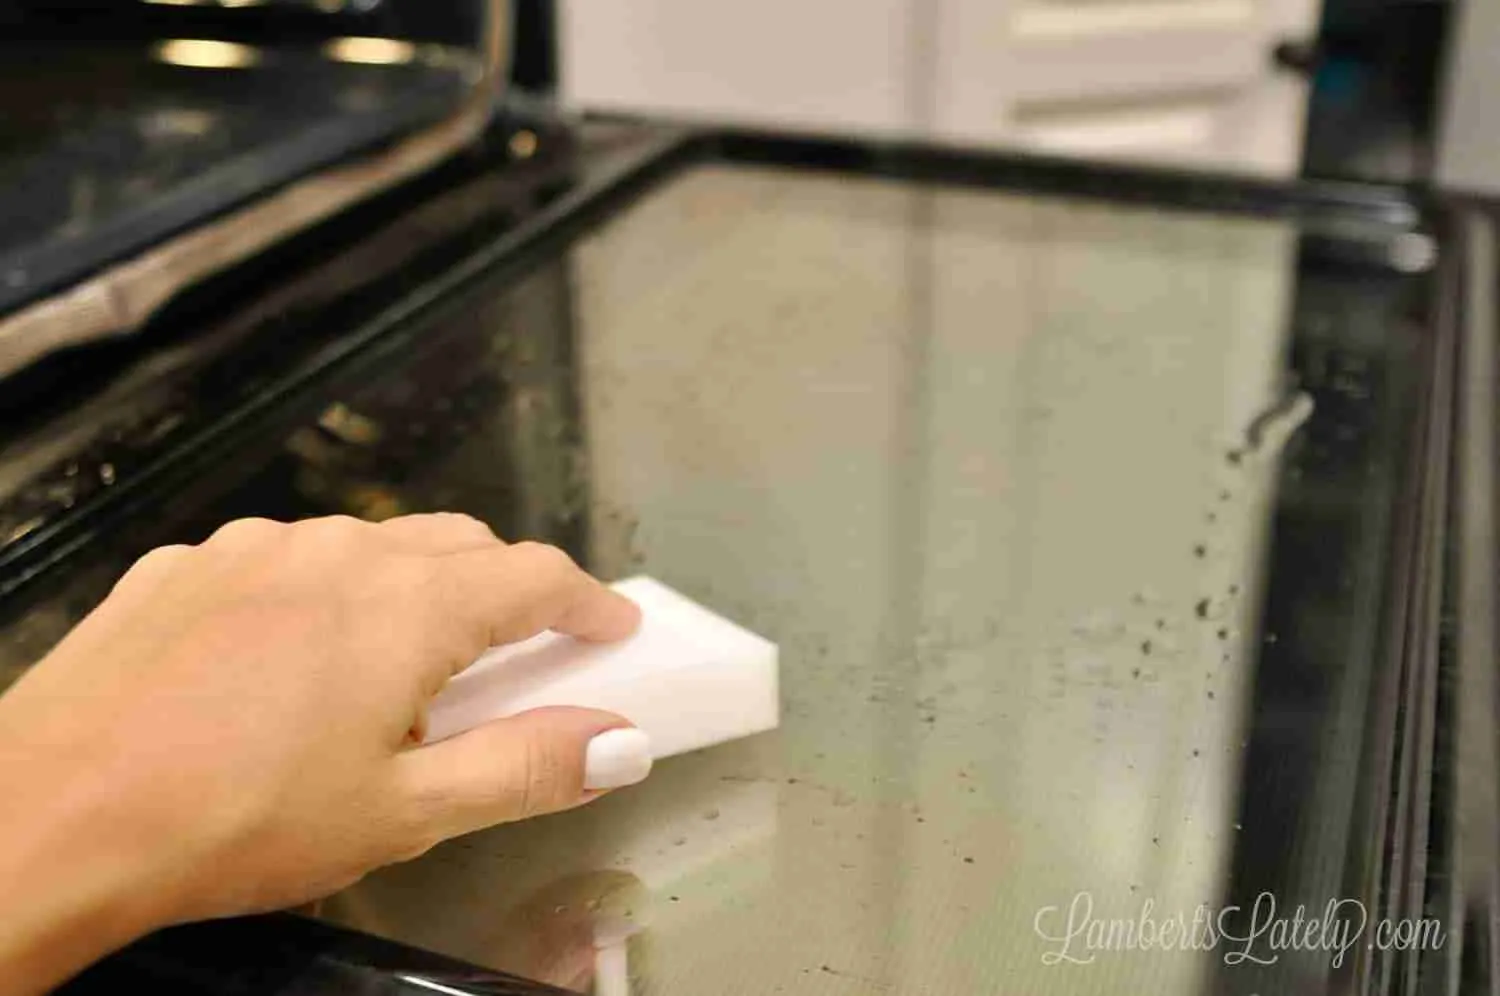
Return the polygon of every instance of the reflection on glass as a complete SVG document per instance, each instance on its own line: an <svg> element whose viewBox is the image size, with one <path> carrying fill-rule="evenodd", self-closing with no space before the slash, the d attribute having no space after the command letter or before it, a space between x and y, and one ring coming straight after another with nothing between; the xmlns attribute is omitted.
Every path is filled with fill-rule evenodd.
<svg viewBox="0 0 1500 996"><path fill-rule="evenodd" d="M393 868L320 905L321 917L385 936L421 938L427 947L448 951L458 941L487 966L578 991L629 992L623 979L654 975L658 935L673 936L694 913L691 897L707 883L723 878L725 896L770 893L783 786L770 780L727 777L705 762L724 752L716 751L684 759L689 763L664 765L635 793L612 797L572 814L535 821L542 834L513 850L511 826L498 828L438 847L426 861Z"/></svg>
<svg viewBox="0 0 1500 996"><path fill-rule="evenodd" d="M750 969L765 987L789 983L805 965L929 992L991 992L1004 966L1038 966L1037 910L1091 890L1102 915L1129 915L1144 896L1173 911L1216 902L1231 839L1250 625L1270 475L1227 459L1255 417L1279 396L1295 231L1283 225L1149 215L980 194L784 178L771 173L701 172L643 207L580 252L580 312L592 486L602 508L622 508L651 570L789 640L785 679L792 723L760 751L757 767L798 777L779 894L750 911L683 925L674 943L659 943L658 970L707 983L714 961L704 948L729 919L746 948L784 952ZM1127 954L1111 961L1110 985L1148 974L1160 991L1193 991L1203 966L1194 958ZM1065 970L1029 977L1026 992L1078 992L1079 980ZM611 517L594 520L598 560L612 570L625 550L611 546ZM844 794L850 805L829 807L812 786Z"/></svg>
<svg viewBox="0 0 1500 996"><path fill-rule="evenodd" d="M159 43L154 50L154 57L161 62L191 68L230 69L250 67L260 61L260 54L258 50L250 46L225 41L198 39L173 39Z"/></svg>
<svg viewBox="0 0 1500 996"><path fill-rule="evenodd" d="M416 56L416 47L412 43L395 39L376 37L341 37L329 40L323 47L322 51L328 58L343 62L377 65L390 65L412 62Z"/></svg>

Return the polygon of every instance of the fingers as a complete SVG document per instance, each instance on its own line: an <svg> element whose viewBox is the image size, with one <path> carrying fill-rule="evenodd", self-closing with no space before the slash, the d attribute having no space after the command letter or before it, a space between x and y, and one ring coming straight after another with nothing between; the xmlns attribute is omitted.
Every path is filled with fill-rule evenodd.
<svg viewBox="0 0 1500 996"><path fill-rule="evenodd" d="M381 600L383 616L414 621L427 632L441 634L424 655L432 664L423 672L424 687L441 684L488 647L517 642L549 629L591 641L612 641L629 635L639 624L639 611L630 600L599 583L556 547L530 542L507 546L481 521L462 514L441 513L405 516L375 524L342 515L287 524L261 519L242 519L226 524L202 544L201 550L238 570L250 559L280 584L335 585ZM128 588L149 590L146 581L165 574L191 550L177 549L154 556L138 569ZM425 620L412 618L425 608Z"/></svg>
<svg viewBox="0 0 1500 996"><path fill-rule="evenodd" d="M458 513L440 512L402 516L379 523L368 522L348 516L333 516L304 520L290 524L257 518L234 520L220 527L204 544L222 550L243 550L269 544L291 532L300 537L316 536L319 542L331 544L340 543L355 547L373 542L382 542L414 554L437 556L479 548L503 545L487 525L474 517Z"/></svg>
<svg viewBox="0 0 1500 996"><path fill-rule="evenodd" d="M531 711L484 725L445 741L405 752L396 758L404 794L417 809L416 822L431 829L436 837L447 838L496 824L568 809L589 801L605 791L643 780L651 768L650 744L645 735L614 714L578 708L556 707Z"/></svg>
<svg viewBox="0 0 1500 996"><path fill-rule="evenodd" d="M555 547L529 542L511 546L461 552L441 559L434 566L436 583L433 592L445 620L483 637L485 647L515 643L549 629L589 641L606 642L628 637L639 624L639 609L625 596L618 594L579 568L565 553Z"/></svg>

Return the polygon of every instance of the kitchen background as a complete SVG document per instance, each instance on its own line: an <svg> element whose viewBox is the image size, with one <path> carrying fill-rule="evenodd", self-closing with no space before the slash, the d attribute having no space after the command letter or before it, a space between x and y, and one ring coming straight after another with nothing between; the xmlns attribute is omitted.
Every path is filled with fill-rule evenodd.
<svg viewBox="0 0 1500 996"><path fill-rule="evenodd" d="M763 0L755 5L658 0L603 4L574 0L518 0L515 4L513 79L526 90L555 94L570 108L762 126L925 138L968 147L1001 148L1284 178L1299 174L1419 184L1437 178L1466 189L1500 190L1500 129L1480 128L1479 107L1490 81L1483 54L1500 44L1500 8L1457 0L821 0ZM13 37L112 37L160 30L175 19L199 37L250 38L344 33L461 42L476 38L478 5L413 3L402 0L0 0L0 25Z"/></svg>
<svg viewBox="0 0 1500 996"><path fill-rule="evenodd" d="M647 571L781 641L787 718L781 734L666 764L640 792L550 822L501 828L375 877L326 903L325 919L528 977L563 914L637 877L655 890L655 920L630 953L648 991L710 992L729 973L754 992L818 983L820 992L991 992L1008 975L1034 909L1087 880L1125 907L1147 892L1187 905L1273 888L1314 901L1371 883L1385 839L1364 806L1385 788L1375 749L1385 727L1385 601L1406 564L1391 537L1422 510L1404 488L1434 343L1446 343L1450 259L1403 187L1500 190L1500 130L1479 127L1500 25L1495 3L1330 0L765 0L521 1L504 27L517 104L557 101L565 121L506 116L425 180L188 289L162 306L100 329L115 340L0 390L0 682L37 659L145 545L199 536L228 517L457 508L578 550L603 575ZM0 0L0 40L165 39L134 118L101 86L78 88L145 148L140 175L169 195L213 135L231 155L410 101L416 71L445 113L476 77L453 52L485 43L480 6L415 0ZM1123 193L1141 175L1070 170L1051 190L1006 173L990 189L905 180L703 159L575 235L538 234L616 153L639 155L584 112L807 134L844 134L1159 167L1175 174L1150 197ZM1304 958L1262 977L1193 960L1126 960L1135 992L1344 992L1323 958ZM109 160L25 197L59 246L143 199ZM1403 188L1269 188L1202 182L1200 174L1383 181ZM1281 410L1301 413L1257 459L1245 459L1246 428ZM1069 993L1121 991L1120 976L1049 977ZM1452 857L1432 848L1432 891L1402 902L1441 901ZM34 102L24 82L5 91L14 122ZM307 66L283 40L326 54Z"/></svg>
<svg viewBox="0 0 1500 996"><path fill-rule="evenodd" d="M689 0L642 0L628 4L560 3L557 79L565 101L580 107L813 129L844 129L913 136L954 143L1286 177L1298 174L1417 183L1434 176L1444 67L1443 50L1457 12L1453 0L870 0L772 0L752 5L703 4ZM1447 68L1456 129L1468 132L1483 52L1500 40L1500 14L1475 3ZM1493 182L1483 147L1458 141L1445 144L1444 176L1478 185ZM545 44L540 38L521 47L528 83L546 80ZM546 0L525 5L532 24L545 24Z"/></svg>

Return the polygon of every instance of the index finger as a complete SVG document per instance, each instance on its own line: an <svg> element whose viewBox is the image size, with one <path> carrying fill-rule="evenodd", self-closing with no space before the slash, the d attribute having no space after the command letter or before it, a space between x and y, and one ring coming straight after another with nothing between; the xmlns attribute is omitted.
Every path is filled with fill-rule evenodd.
<svg viewBox="0 0 1500 996"><path fill-rule="evenodd" d="M591 642L610 642L631 635L640 623L639 607L582 570L568 555L556 547L533 542L465 551L435 558L443 618L484 640L486 647L519 642L549 629Z"/></svg>

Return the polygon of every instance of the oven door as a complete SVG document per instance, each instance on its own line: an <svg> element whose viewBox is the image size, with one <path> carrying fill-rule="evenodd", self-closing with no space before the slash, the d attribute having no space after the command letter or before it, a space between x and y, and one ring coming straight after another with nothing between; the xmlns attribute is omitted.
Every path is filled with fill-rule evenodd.
<svg viewBox="0 0 1500 996"><path fill-rule="evenodd" d="M475 139L505 88L511 12L508 0L469 0L437 15L397 2L230 4L208 7L158 1L114 5L8 0L0 4L0 274L0 379L63 349L134 333L184 290L244 264L283 241L439 164Z"/></svg>
<svg viewBox="0 0 1500 996"><path fill-rule="evenodd" d="M663 763L646 783L574 812L472 835L370 878L309 912L326 923L407 945L374 961L391 991L493 992L511 976L593 992L1089 993L1362 992L1396 981L1459 977L1487 924L1485 849L1452 843L1454 786L1494 775L1481 754L1461 758L1450 737L1484 647L1483 611L1464 624L1465 652L1446 650L1460 354L1487 298L1457 309L1469 244L1394 195L1364 188L1279 188L859 144L740 135L667 136L586 128L573 183L519 223L409 285L385 279L299 310L282 307L220 355L184 364L176 390L138 390L129 425L168 426L116 464L106 439L60 475L113 477L80 504L43 513L8 552L0 664L17 670L40 654L149 545L198 540L229 517L467 511L506 535L555 541L604 578L647 572L781 644L784 721L779 731ZM204 970L232 989L272 935L306 960L262 992L367 991L327 967L361 963L347 934L280 919L182 929L104 963L80 987ZM1384 948L1351 927L1356 907L1375 924L1435 921L1449 943ZM1323 943L1276 944L1266 923L1329 917ZM1483 743L1494 718L1476 697L1462 729ZM1470 605L1486 606L1491 575L1468 571ZM258 335L293 343L304 330L317 348L257 349ZM1494 384L1480 379L1462 397L1486 405ZM1489 409L1472 407L1462 430L1472 437Z"/></svg>

